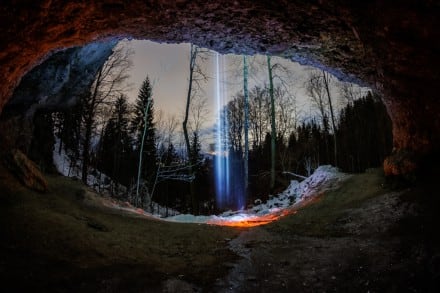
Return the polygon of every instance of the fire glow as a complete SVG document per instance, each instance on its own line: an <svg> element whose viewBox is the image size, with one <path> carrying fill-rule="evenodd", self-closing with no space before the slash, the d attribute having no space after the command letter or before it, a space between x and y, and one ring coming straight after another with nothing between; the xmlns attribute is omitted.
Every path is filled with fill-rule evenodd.
<svg viewBox="0 0 440 293"><path fill-rule="evenodd" d="M240 213L236 215L228 217L216 217L208 221L207 224L215 225L219 226L238 227L246 228L260 226L265 225L278 220L282 217L291 214L295 214L297 210L281 209L283 210L278 210L274 212L262 215Z"/></svg>

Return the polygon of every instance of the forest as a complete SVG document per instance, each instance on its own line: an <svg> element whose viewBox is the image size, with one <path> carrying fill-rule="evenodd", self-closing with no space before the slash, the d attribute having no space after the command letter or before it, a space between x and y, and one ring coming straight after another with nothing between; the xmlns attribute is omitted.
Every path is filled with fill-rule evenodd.
<svg viewBox="0 0 440 293"><path fill-rule="evenodd" d="M300 108L295 97L284 84L289 80L279 78L284 69L280 64L272 63L269 55L266 59L268 81L248 87L247 80L252 67L245 56L238 68L242 71L243 89L230 97L220 111L217 123L223 125L222 142L227 154L217 153L213 142L204 137L204 122L209 112L205 97L198 89L207 76L199 62L209 53L191 44L188 88L185 112L180 119L155 110L153 81L146 75L134 103L127 98L125 84L131 64L130 51L116 46L114 52L97 74L91 88L78 98L75 105L61 109L47 109L38 111L34 117L34 131L29 155L45 172L56 171L54 157L67 157L65 169L68 176L75 176L102 194L164 216L174 213L213 214L229 209L240 209L252 204L256 199L265 200L272 194L282 191L292 179L302 179L310 175L318 166L330 164L345 172L360 173L369 168L380 166L392 147L391 123L380 97L374 93L358 91L352 84L340 83L336 96L330 89L337 78L322 70L314 69L310 71L304 84L312 111L310 115L299 115ZM220 206L216 203L215 172L218 156L227 156L229 161L230 193L244 195L244 206L236 206L232 201Z"/></svg>

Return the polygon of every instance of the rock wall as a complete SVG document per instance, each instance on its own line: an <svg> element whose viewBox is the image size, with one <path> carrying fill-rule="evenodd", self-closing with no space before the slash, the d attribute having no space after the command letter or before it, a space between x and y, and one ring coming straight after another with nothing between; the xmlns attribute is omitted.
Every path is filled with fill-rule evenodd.
<svg viewBox="0 0 440 293"><path fill-rule="evenodd" d="M105 62L112 53L112 49L117 44L114 42L98 42L90 43L82 47L75 47L59 51L53 54L46 60L31 70L21 81L4 108L4 113L0 118L0 141L1 151L5 151L5 148L17 148L27 153L31 144L33 133L34 116L35 112L41 109L45 110L58 109L69 106L77 101L79 97L89 90L94 80L98 70L103 66Z"/></svg>
<svg viewBox="0 0 440 293"><path fill-rule="evenodd" d="M116 44L115 40L111 42L96 42L88 44L82 47L76 47L63 50L55 53L41 64L32 69L29 73L24 76L4 109L8 114L16 113L31 118L37 109L58 108L73 105L81 95L85 94L90 88L98 71L112 53L112 49Z"/></svg>
<svg viewBox="0 0 440 293"><path fill-rule="evenodd" d="M400 1L386 0L355 1L347 0L238 1L234 0L217 1L209 0L137 0L131 1L111 0L77 1L45 0L38 1L3 1L0 10L0 30L2 37L0 48L0 76L4 77L0 89L0 110L5 105L22 76L56 50L84 44L100 39L130 37L165 42L191 42L225 53L229 52L252 54L257 52L275 54L303 63L327 69L342 79L362 81L383 94L393 125L395 154L410 153L413 161L440 150L440 105L438 101L440 34L439 14L440 8L438 1L426 0L404 0Z"/></svg>

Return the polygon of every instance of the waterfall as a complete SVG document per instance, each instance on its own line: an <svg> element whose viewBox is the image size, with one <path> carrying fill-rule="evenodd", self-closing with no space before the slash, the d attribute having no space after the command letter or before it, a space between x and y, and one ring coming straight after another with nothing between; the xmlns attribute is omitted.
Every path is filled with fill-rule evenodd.
<svg viewBox="0 0 440 293"><path fill-rule="evenodd" d="M215 176L216 194L217 206L220 208L224 208L232 203L233 198L231 198L230 181L229 150L228 151L229 145L227 133L228 127L224 111L226 103L227 103L225 95L226 92L225 87L225 62L224 57L218 53L216 53L215 59L216 79L215 92L217 116L216 130L215 165Z"/></svg>

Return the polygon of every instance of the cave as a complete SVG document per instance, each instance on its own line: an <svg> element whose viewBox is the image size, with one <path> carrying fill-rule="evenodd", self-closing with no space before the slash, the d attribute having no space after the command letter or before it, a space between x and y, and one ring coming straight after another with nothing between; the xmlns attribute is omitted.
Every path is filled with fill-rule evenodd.
<svg viewBox="0 0 440 293"><path fill-rule="evenodd" d="M1 87L0 110L5 105L19 81L30 69L59 49L85 44L94 40L127 37L165 42L190 42L224 53L230 52L252 54L257 52L277 55L328 70L344 80L355 80L365 83L382 94L393 123L394 153L385 163L386 173L397 175L416 171L417 167L437 153L439 146L439 107L435 97L439 77L437 68L438 61L437 24L438 4L430 1L417 2L405 1L397 6L389 1L377 1L373 3L352 3L348 1L319 1L307 3L300 1L288 3L241 2L213 3L180 1L138 2L102 1L93 4L52 2L19 4L12 1L2 5L2 28L1 69L4 82Z"/></svg>
<svg viewBox="0 0 440 293"><path fill-rule="evenodd" d="M182 290L209 291L211 284L216 292L228 287L248 292L259 286L270 289L309 291L333 288L343 290L372 288L378 290L438 290L438 251L430 245L437 242L431 220L436 219L435 209L439 203L432 204L425 196L434 192L433 179L439 168L432 163L439 157L440 139L440 104L437 100L439 81L439 4L434 1L401 1L398 5L392 1L370 1L359 3L347 0L333 1L185 1L122 1L70 2L56 1L5 1L0 8L2 38L0 52L0 70L3 81L0 87L0 114L27 73L58 52L80 46L89 47L100 41L111 43L125 38L170 43L188 42L223 53L252 55L257 53L278 56L330 72L339 79L370 87L381 95L392 122L393 152L383 163L384 174L415 187L403 201L412 201L415 194L422 199L423 212L415 216L406 205L397 211L399 216L407 214L381 248L382 235L375 238L373 252L354 257L361 247L349 243L341 236L335 243L314 241L322 231L315 232L313 222L307 222L311 230L300 236L304 249L309 246L315 254L327 245L332 246L327 255L332 265L346 249L353 258L338 263L340 269L329 272L329 263L323 261L317 270L329 279L323 280L315 277L313 262L304 265L305 281L301 283L290 282L289 275L300 268L276 253L278 263L273 264L263 245L255 249L260 263L254 267L242 261L234 267L234 256L221 243L228 243L240 233L242 241L231 245L246 258L253 243L265 243L266 239L277 239L278 249L287 249L295 237L274 237L275 233L291 233L292 228L301 225L295 222L283 222L266 230L254 230L245 233L219 228L182 227L170 244L174 250L167 255L170 259L182 256L187 259L173 261L176 268L145 272L142 265L159 266L162 260L153 258L136 262L134 253L125 259L113 258L111 263L99 263L100 254L107 255L109 247L101 247L102 251L88 251L83 255L94 260L87 272L81 259L72 265L65 256L53 257L44 250L55 245L50 239L30 232L25 238L15 235L14 228L8 227L8 236L20 240L17 246L6 244L5 251L13 251L1 263L9 264L19 259L7 284L19 281L17 276L25 265L25 257L36 258L25 277L31 282L37 279L37 288L96 291L126 290L133 283L131 290L138 292L147 288L153 291L178 292ZM354 213L334 220L346 224L359 215L368 229L357 240L383 231L367 225L369 212L373 211L376 223L402 220L393 216L398 200L391 195L378 203L370 203L363 213ZM91 213L86 216L73 213L72 217L97 233L112 233L105 223L117 227L116 220L105 217L97 219ZM200 254L209 261L197 259L197 251L184 251L194 243L185 236L194 232L215 234L215 243L209 243ZM65 106L73 101L41 96L29 103L40 108ZM27 133L20 133L21 139L2 137L1 151L7 155L21 141L26 144ZM381 261L377 255L389 253L395 249L401 249L403 269L392 267L392 258ZM216 266L215 251L222 256L221 269L199 278L205 269ZM236 272L224 279L231 268L249 273L246 286ZM153 227L154 233L167 234L172 229L161 222ZM15 206L11 195L18 186L12 186L3 202L5 207ZM355 266L358 274L350 283L334 285L334 280L346 280L354 276L351 272ZM25 251L27 239L40 241L31 251ZM294 250L289 257L308 261L301 251ZM88 193L78 191L72 186L72 197L87 198ZM153 249L161 253L162 238L156 236ZM10 129L23 122L14 120L1 127ZM46 191L47 185L34 182L34 189ZM51 266L50 270L32 274L47 263ZM56 180L51 179L52 188L63 193ZM388 277L382 280L366 263ZM73 236L67 235L59 241L65 246ZM134 233L148 233L144 228L135 228ZM73 248L65 254L73 256L79 248ZM55 281L50 282L44 273L53 274ZM119 244L109 241L108 245L117 250ZM186 275L192 264L201 265ZM342 232L336 229L329 232L332 237ZM5 180L13 178L2 168ZM57 275L58 265L66 275ZM396 281L397 285L386 286L387 281ZM279 274L275 279L268 278L270 273ZM393 246L395 241L411 243ZM419 186L420 182L429 186L426 190ZM369 255L377 264L367 261ZM29 223L23 222L19 226L28 227ZM417 241L411 242L413 235L417 235ZM94 277L102 282L94 285ZM84 241L93 241L94 234ZM25 281L22 288L31 288ZM404 224L411 222L406 232ZM415 264L415 274L409 272ZM354 179L358 185L363 179ZM53 234L61 231L51 228ZM64 205L60 210L69 212Z"/></svg>

